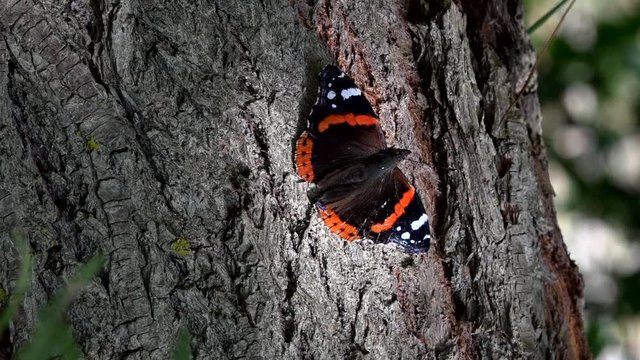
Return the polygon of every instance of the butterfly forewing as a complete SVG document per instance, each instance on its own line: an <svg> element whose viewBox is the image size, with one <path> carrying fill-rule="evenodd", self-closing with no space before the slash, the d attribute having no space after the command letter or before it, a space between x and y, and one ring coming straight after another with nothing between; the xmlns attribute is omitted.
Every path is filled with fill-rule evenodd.
<svg viewBox="0 0 640 360"><path fill-rule="evenodd" d="M358 116L361 122L370 121L377 124L377 117L370 104L362 93L361 89L356 86L353 80L336 67L328 64L319 74L320 81L317 101L315 103L309 116L309 128L315 134L323 132L333 123L337 121L341 118L349 118L349 115ZM380 146L384 146L384 141L382 136L380 136L381 142Z"/></svg>
<svg viewBox="0 0 640 360"><path fill-rule="evenodd" d="M353 163L359 159L373 154L386 147L383 135L377 117L360 89L356 86L352 80L336 67L328 65L321 71L318 98L312 109L309 119L308 128L299 138L296 145L296 166L298 174L308 182L318 182L334 169Z"/></svg>

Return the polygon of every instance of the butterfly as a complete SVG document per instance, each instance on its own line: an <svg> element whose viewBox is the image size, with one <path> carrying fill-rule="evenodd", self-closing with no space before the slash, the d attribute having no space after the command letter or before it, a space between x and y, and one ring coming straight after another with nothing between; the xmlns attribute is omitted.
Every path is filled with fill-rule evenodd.
<svg viewBox="0 0 640 360"><path fill-rule="evenodd" d="M306 129L296 141L295 164L298 175L307 182L315 184L316 188L310 194L310 199L314 202L325 225L333 232L348 241L369 239L376 243L394 243L408 253L422 253L428 251L431 239L428 216L416 190L397 166L411 151L387 147L378 117L361 91L350 77L333 65L326 65L319 74L320 82L317 100L310 113Z"/></svg>

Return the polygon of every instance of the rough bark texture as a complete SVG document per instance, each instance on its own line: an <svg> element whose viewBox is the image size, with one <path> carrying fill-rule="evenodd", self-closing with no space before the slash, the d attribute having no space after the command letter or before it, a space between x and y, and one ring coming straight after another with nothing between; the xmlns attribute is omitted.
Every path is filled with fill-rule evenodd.
<svg viewBox="0 0 640 360"><path fill-rule="evenodd" d="M557 227L540 128L540 113L534 84L505 117L505 112L533 66L534 55L522 22L520 1L484 0L267 1L3 0L0 58L0 287L11 294L19 265L10 231L20 227L27 235L36 260L31 288L12 327L8 352L24 344L33 328L38 309L99 248L109 257L105 268L72 304L66 315L87 358L166 359L181 325L190 330L195 358L343 359L589 358L581 316L582 280L568 255ZM329 232L318 220L292 164L293 145L316 93L316 74L325 63L336 63L359 83L379 114L389 143L413 150L412 161L403 164L429 205L436 240L428 256L410 256L384 246L343 242ZM182 237L192 248L186 256L178 255L171 246Z"/></svg>

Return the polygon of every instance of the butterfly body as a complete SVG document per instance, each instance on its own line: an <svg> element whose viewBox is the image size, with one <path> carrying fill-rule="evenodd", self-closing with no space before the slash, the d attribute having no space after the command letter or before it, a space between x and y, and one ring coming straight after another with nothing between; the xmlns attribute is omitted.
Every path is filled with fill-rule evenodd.
<svg viewBox="0 0 640 360"><path fill-rule="evenodd" d="M395 243L407 252L414 253L426 252L429 248L430 236L428 218L418 194L397 166L410 152L406 150L387 147L377 116L360 90L350 78L335 66L328 65L321 71L318 99L311 112L307 129L299 138L296 145L296 170L303 179L316 185L312 199L316 204L321 217L330 230L349 241L367 238L379 243Z"/></svg>

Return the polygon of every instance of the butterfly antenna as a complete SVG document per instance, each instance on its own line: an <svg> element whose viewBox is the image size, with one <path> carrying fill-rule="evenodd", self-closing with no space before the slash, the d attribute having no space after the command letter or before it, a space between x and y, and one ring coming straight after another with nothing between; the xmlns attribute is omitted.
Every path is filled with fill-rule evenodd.
<svg viewBox="0 0 640 360"><path fill-rule="evenodd" d="M521 89L517 92L515 99L511 102L500 120L500 124L505 120L511 109L519 100L524 92L527 88L533 76L534 72L537 68L541 58L548 49L552 41L556 36L559 29L576 0L571 0L571 1L563 13L559 21L555 27L552 33L545 43L542 50L538 54L536 57L533 68L531 69L527 78ZM545 20L563 4L567 0L563 1L546 14L529 29L530 33L542 24Z"/></svg>

